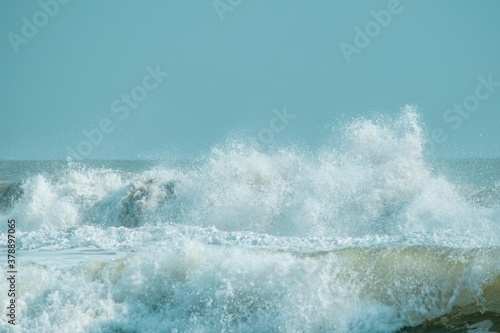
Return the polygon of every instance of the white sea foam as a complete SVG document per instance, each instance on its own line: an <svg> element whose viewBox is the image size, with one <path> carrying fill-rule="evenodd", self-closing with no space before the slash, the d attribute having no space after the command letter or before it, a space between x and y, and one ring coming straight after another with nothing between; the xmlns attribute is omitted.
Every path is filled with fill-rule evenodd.
<svg viewBox="0 0 500 333"><path fill-rule="evenodd" d="M360 119L346 126L337 145L306 153L290 148L266 153L249 144L232 141L215 148L202 161L190 166L161 166L140 172L71 164L61 173L41 173L24 180L21 186L23 193L0 215L17 219L18 250L22 253L19 283L19 332L389 332L455 313L500 312L500 206L491 195L483 202L479 196L464 192L465 188L432 171L423 154L424 138L416 111L408 106L397 119L374 120ZM8 327L3 309L0 329ZM1 280L0 289L5 290L6 282Z"/></svg>

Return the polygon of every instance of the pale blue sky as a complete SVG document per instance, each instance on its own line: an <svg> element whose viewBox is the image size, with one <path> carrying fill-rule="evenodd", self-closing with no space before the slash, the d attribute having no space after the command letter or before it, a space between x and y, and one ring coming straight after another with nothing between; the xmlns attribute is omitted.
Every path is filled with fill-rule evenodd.
<svg viewBox="0 0 500 333"><path fill-rule="evenodd" d="M0 60L0 159L65 159L69 147L75 151L86 138L82 131L92 132L102 126L109 132L94 136L97 143L79 147L90 158L167 158L171 156L197 156L234 134L256 138L275 116L273 109L283 109L296 116L275 138L277 144L315 146L325 141L330 126L355 116L375 113L394 114L405 104L417 104L429 131L439 127L448 138L435 146L437 156L457 157L468 156L500 157L500 82L500 36L500 1L433 0L369 1L254 1L220 0L219 6L232 9L218 15L213 1L164 0L122 1L75 0L54 6L54 0L0 2ZM347 62L340 45L343 41L355 47L355 27L364 28L373 28L371 41ZM394 12L385 28L375 21L371 13L393 8ZM121 96L135 89L135 97L143 100L130 106L126 117ZM443 120L446 110L465 101L469 104L466 118L451 109ZM169 73L168 77L145 77L158 66L160 71ZM485 88L479 76L494 82ZM28 26L35 23L40 26L35 34ZM144 80L151 90L140 88ZM42 12L44 5L53 17ZM114 112L110 105L118 99Z"/></svg>

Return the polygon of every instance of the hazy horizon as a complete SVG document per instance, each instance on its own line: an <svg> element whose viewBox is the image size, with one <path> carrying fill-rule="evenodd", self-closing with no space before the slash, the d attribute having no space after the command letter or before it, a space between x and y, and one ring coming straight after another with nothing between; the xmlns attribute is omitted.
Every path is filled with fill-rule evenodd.
<svg viewBox="0 0 500 333"><path fill-rule="evenodd" d="M357 118L395 117L406 104L416 105L434 156L438 158L500 158L500 64L499 21L496 16L500 3L489 0L479 4L465 1L444 2L420 1L366 1L339 4L321 1L314 4L299 2L258 3L242 1L225 2L95 1L42 0L27 2L1 2L0 7L0 28L4 35L0 44L2 79L0 160L65 160L69 156L92 160L169 159L197 158L230 139L259 143L262 148L301 146L310 151L329 144L341 127Z"/></svg>

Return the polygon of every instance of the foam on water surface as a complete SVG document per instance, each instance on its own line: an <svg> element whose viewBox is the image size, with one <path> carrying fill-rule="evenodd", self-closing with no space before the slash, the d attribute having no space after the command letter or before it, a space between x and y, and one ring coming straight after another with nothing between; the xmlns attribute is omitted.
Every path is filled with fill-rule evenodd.
<svg viewBox="0 0 500 333"><path fill-rule="evenodd" d="M19 260L18 332L394 332L405 327L442 327L473 332L499 331L500 291L500 205L496 195L500 179L470 182L466 178L461 182L433 169L423 151L425 141L416 111L408 106L396 119L357 120L345 126L339 143L313 152L287 148L266 152L247 142L233 140L213 149L211 153L192 164L160 165L136 170L113 166L95 167L77 163L27 174L23 179L0 186L1 219L16 218ZM0 329L8 329L3 309ZM2 225L0 237L6 238L6 230ZM0 289L6 288L6 281L1 280Z"/></svg>

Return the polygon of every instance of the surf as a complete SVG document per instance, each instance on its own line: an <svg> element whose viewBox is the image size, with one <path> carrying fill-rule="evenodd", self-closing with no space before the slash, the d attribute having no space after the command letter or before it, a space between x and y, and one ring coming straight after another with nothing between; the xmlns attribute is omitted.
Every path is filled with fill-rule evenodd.
<svg viewBox="0 0 500 333"><path fill-rule="evenodd" d="M150 331L221 332L392 332L413 327L428 329L498 331L500 308L500 207L496 161L475 161L475 169L460 162L449 162L461 172L453 173L427 156L425 128L415 108L406 107L395 117L358 118L346 123L329 143L320 148L276 147L264 149L248 138L232 138L216 146L207 154L183 163L155 162L79 162L51 163L34 171L32 164L26 167L31 172L19 173L19 164L13 164L0 188L0 218L16 218L23 273L19 312L25 331L96 332ZM490 167L487 178L481 170Z"/></svg>

